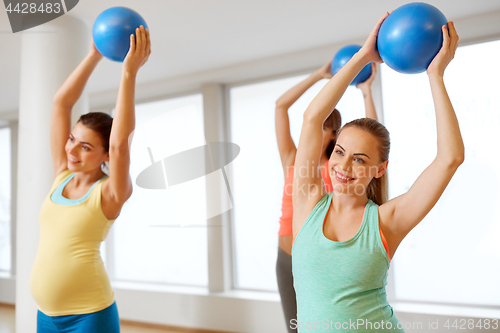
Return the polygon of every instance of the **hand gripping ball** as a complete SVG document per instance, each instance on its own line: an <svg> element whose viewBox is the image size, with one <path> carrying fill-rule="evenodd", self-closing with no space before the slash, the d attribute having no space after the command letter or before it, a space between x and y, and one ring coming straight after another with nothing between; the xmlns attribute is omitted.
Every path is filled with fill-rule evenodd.
<svg viewBox="0 0 500 333"><path fill-rule="evenodd" d="M145 21L138 13L131 9L124 7L112 7L102 12L96 19L93 26L93 37L94 43L98 51L104 56L114 61L123 62L124 59L130 48L130 35L135 33L135 29L142 25L146 30L147 26Z"/></svg>

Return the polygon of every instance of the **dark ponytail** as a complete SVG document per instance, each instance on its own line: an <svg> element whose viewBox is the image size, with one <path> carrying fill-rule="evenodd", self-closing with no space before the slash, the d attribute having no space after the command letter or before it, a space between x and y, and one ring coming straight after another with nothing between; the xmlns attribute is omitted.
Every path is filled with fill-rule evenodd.
<svg viewBox="0 0 500 333"><path fill-rule="evenodd" d="M323 127L331 129L335 134L336 134L339 129L341 128L341 124L342 122L340 112L336 109L334 109L328 117L323 123ZM326 154L329 158L331 155L334 149L336 142L336 138L335 139L331 141L326 149Z"/></svg>

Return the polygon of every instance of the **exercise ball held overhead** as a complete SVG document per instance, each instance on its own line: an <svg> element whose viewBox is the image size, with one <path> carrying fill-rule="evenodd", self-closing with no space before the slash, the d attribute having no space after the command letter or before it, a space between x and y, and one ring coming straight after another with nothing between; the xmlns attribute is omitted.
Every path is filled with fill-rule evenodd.
<svg viewBox="0 0 500 333"><path fill-rule="evenodd" d="M353 44L354 45L348 45L342 48L337 52L332 60L331 65L332 74L335 75L352 57L356 53L361 49L361 46ZM363 68L353 80L350 84L355 86L365 81L370 77L372 73L371 64L368 64Z"/></svg>
<svg viewBox="0 0 500 333"><path fill-rule="evenodd" d="M135 29L142 25L145 29L148 28L146 22L138 13L131 9L124 7L112 7L102 12L96 19L93 26L93 37L94 43L98 51L104 56L114 61L122 62L127 54L130 47L130 35L135 33Z"/></svg>
<svg viewBox="0 0 500 333"><path fill-rule="evenodd" d="M377 40L377 45L379 53L383 61L391 68L401 73L410 74L414 74L424 72L442 47L443 39L442 26L447 24L447 20L443 13L435 7L425 3L416 2L404 5L396 9L385 19L380 28Z"/></svg>

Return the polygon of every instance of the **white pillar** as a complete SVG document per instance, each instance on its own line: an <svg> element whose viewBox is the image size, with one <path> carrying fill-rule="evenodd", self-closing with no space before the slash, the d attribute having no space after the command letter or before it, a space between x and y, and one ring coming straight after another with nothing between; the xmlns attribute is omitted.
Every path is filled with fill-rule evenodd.
<svg viewBox="0 0 500 333"><path fill-rule="evenodd" d="M17 222L16 311L16 333L36 333L36 305L30 293L29 286L30 273L38 247L39 233L39 212L42 204L49 191L54 178L50 147L50 121L53 97L66 78L84 57L88 51L90 43L90 28L81 20L66 15L22 33L19 120L18 163ZM73 114L80 114L89 107L85 93L74 109Z"/></svg>
<svg viewBox="0 0 500 333"><path fill-rule="evenodd" d="M16 256L16 235L17 207L17 173L18 169L17 165L18 161L18 120L9 121L9 125L11 133L11 249L12 247L11 256L11 275L16 276L16 264L15 260ZM13 291L14 295L16 293Z"/></svg>
<svg viewBox="0 0 500 333"><path fill-rule="evenodd" d="M209 292L223 292L229 290L232 284L231 242L231 226L230 221L231 209L221 214L213 217L209 219L207 224L208 262L209 288ZM224 111L224 87L216 83L207 83L202 86L204 122L204 127L205 137L207 142L228 142L228 133L223 130L228 126L223 126L227 118ZM222 201L225 196L220 195L220 191L228 191L224 188L212 188L213 184L209 184L212 186L207 186L207 207L220 206Z"/></svg>

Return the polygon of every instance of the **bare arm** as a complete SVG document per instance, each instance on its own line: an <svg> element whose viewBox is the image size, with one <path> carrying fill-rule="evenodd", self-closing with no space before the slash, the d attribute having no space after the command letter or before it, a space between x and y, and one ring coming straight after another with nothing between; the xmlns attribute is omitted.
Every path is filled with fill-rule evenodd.
<svg viewBox="0 0 500 333"><path fill-rule="evenodd" d="M331 75L330 63L328 63L305 79L293 87L284 94L276 101L275 118L275 127L279 152L285 177L288 173L288 169L294 162L296 151L297 150L290 133L288 110L310 87L323 78L331 78L332 74Z"/></svg>
<svg viewBox="0 0 500 333"><path fill-rule="evenodd" d="M379 211L381 219L382 228L386 228L390 236L394 252L402 240L428 213L435 205L459 166L464 160L464 147L457 118L445 87L443 77L445 69L454 56L458 43L458 36L454 26L451 21L449 25L450 37L446 28L443 28L444 39L442 48L427 69L435 110L437 131L437 154L433 162L425 169L412 186L407 193L391 200L381 206Z"/></svg>
<svg viewBox="0 0 500 333"><path fill-rule="evenodd" d="M378 120L377 114L373 100L371 86L376 76L377 71L377 67L375 63L371 63L372 73L370 77L365 81L356 86L361 90L363 96L365 108L366 118L372 118Z"/></svg>
<svg viewBox="0 0 500 333"><path fill-rule="evenodd" d="M124 203L130 196L132 192L132 184L129 173L130 157L130 152L129 137L132 133L135 127L135 103L134 105L136 76L139 69L147 60L151 52L149 32L142 27L136 30L136 39L134 35L130 35L130 48L123 64L122 75L118 94L113 123L110 135L109 160L110 176L103 191L108 197L107 199L119 205Z"/></svg>
<svg viewBox="0 0 500 333"><path fill-rule="evenodd" d="M66 80L57 92L53 100L53 106L51 120L51 149L55 176L67 168L67 156L65 150L65 146L71 131L71 113L73 107L81 95L88 80L91 74L103 56L98 51L92 42L91 49L88 54Z"/></svg>
<svg viewBox="0 0 500 333"><path fill-rule="evenodd" d="M349 62L340 69L318 94L306 109L296 157L293 190L293 232L295 236L298 232L314 207L321 198L321 174L318 170L320 162L322 143L322 127L323 123L333 110L351 82L364 66L369 63L382 61L376 49L376 40L380 26L389 13L386 13L378 22L360 51L353 56Z"/></svg>

